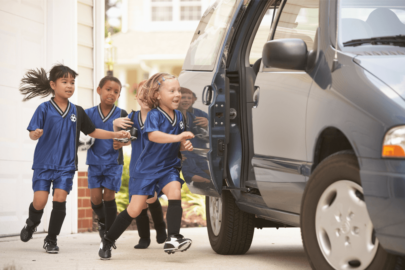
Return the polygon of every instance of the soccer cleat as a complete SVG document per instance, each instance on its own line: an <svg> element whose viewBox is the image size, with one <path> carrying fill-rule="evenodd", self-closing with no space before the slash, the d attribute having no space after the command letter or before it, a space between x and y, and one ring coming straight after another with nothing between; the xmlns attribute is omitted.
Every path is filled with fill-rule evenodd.
<svg viewBox="0 0 405 270"><path fill-rule="evenodd" d="M106 232L106 229L105 224L99 221L98 222L98 228L99 234L101 239L103 239Z"/></svg>
<svg viewBox="0 0 405 270"><path fill-rule="evenodd" d="M28 242L32 237L33 233L36 232L37 227L39 224L40 223L36 224L29 219L27 219L26 222L26 224L21 231L20 235L20 239L24 242Z"/></svg>
<svg viewBox="0 0 405 270"><path fill-rule="evenodd" d="M48 253L53 254L57 254L59 251L59 247L57 246L57 242L56 240L52 240L48 238L48 236L44 239L44 243L43 247L46 251Z"/></svg>
<svg viewBox="0 0 405 270"><path fill-rule="evenodd" d="M190 248L191 244L192 244L192 240L187 238L184 238L184 236L180 234L176 234L178 235L170 235L167 239L164 245L164 251L169 254L173 254L178 251L183 252Z"/></svg>
<svg viewBox="0 0 405 270"><path fill-rule="evenodd" d="M112 248L116 249L115 242L110 240L105 236L102 239L102 240L100 244L99 255L100 259L105 260L109 260L111 257L111 252Z"/></svg>

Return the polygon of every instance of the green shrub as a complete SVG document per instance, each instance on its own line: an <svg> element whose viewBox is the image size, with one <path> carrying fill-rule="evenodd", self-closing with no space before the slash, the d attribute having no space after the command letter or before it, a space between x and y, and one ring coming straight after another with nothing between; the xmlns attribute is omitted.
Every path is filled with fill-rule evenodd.
<svg viewBox="0 0 405 270"><path fill-rule="evenodd" d="M126 209L129 203L128 185L129 183L129 172L130 156L126 155L124 157L124 163L122 176L121 181L121 187L119 191L116 195L116 200L118 212L121 212Z"/></svg>

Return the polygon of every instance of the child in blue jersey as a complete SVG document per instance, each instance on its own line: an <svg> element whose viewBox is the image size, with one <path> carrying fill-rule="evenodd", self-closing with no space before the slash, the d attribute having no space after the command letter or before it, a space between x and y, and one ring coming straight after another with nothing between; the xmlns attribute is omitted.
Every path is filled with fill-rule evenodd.
<svg viewBox="0 0 405 270"><path fill-rule="evenodd" d="M111 258L111 248L115 246L115 242L130 224L133 218L137 217L142 211L147 199L163 192L169 199L167 218L168 237L164 246L164 251L170 254L179 251L186 251L191 245L192 241L179 234L182 216L181 195L181 187L184 181L180 179L181 160L179 156L179 151L193 151L193 146L189 140L195 137L191 132L185 131L185 125L181 112L177 111L181 98L180 84L174 76L164 73L159 73L152 76L144 85L141 101L145 101L152 110L148 113L142 132L142 143L143 149L134 169L136 184L128 208L120 213L101 243L99 251L100 258L105 259Z"/></svg>
<svg viewBox="0 0 405 270"><path fill-rule="evenodd" d="M129 114L128 118L121 118L114 121L114 127L117 128L121 127L125 129L132 124L138 131L138 139L132 141L132 148L131 159L129 168L130 172L129 189L129 197L131 201L132 195L136 195L137 185L135 169L135 165L143 149L142 146L142 130L144 129L144 125L148 112L151 110L146 102L141 101L142 91L143 93L142 87L146 80L139 83L136 95L137 101L140 107L140 111L134 111ZM159 244L164 243L167 238L166 225L164 221L162 208L156 193L154 197L147 200L141 213L136 218L137 229L140 238L138 244L133 247L136 249L146 249L150 244L150 227L149 218L146 211L149 209L153 220L156 233L156 239Z"/></svg>
<svg viewBox="0 0 405 270"><path fill-rule="evenodd" d="M46 71L42 69L28 71L22 81L19 91L25 96L24 101L28 100L37 96L45 97L53 93L54 97L40 105L35 112L28 126L29 135L32 140L38 140L34 155L33 172L33 182L34 198L29 208L29 215L25 225L21 232L20 237L22 241L26 242L30 240L41 220L44 208L47 202L51 186L53 184L53 208L50 219L48 233L44 241L44 249L49 253L58 253L57 236L60 232L66 213L66 198L72 188L74 175L77 168L77 148L80 131L97 139L128 138L129 134L125 131L117 132L112 132L96 129L82 108L69 102L69 98L73 95L75 88L75 78L78 74L67 66L57 65L51 69L48 80Z"/></svg>
<svg viewBox="0 0 405 270"><path fill-rule="evenodd" d="M114 149L113 144L117 142L110 140L96 140L87 153L88 177L88 187L90 191L92 209L98 215L98 226L101 239L113 223L117 214L117 206L115 200L115 193L120 190L123 165L123 156L122 149ZM126 111L115 106L115 102L118 100L121 90L121 82L116 78L112 76L105 76L100 82L97 91L100 97L100 104L91 108L84 110L96 128L113 131L113 121L118 118L128 116Z"/></svg>

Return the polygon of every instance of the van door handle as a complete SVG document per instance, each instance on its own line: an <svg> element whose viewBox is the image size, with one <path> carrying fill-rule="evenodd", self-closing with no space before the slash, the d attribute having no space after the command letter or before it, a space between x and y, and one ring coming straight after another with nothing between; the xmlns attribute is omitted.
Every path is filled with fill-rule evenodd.
<svg viewBox="0 0 405 270"><path fill-rule="evenodd" d="M259 103L260 93L260 88L259 86L255 86L255 89L253 97L254 104L253 108L257 108Z"/></svg>
<svg viewBox="0 0 405 270"><path fill-rule="evenodd" d="M205 105L209 105L211 104L212 94L212 86L210 85L208 85L204 87L202 94L202 103Z"/></svg>

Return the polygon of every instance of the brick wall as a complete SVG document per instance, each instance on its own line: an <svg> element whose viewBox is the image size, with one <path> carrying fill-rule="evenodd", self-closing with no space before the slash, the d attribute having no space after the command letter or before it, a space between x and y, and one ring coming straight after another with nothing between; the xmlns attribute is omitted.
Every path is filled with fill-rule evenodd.
<svg viewBox="0 0 405 270"><path fill-rule="evenodd" d="M88 188L88 177L87 172L78 172L78 232L87 232L92 231L93 227L93 211L91 207L90 195L90 191Z"/></svg>

